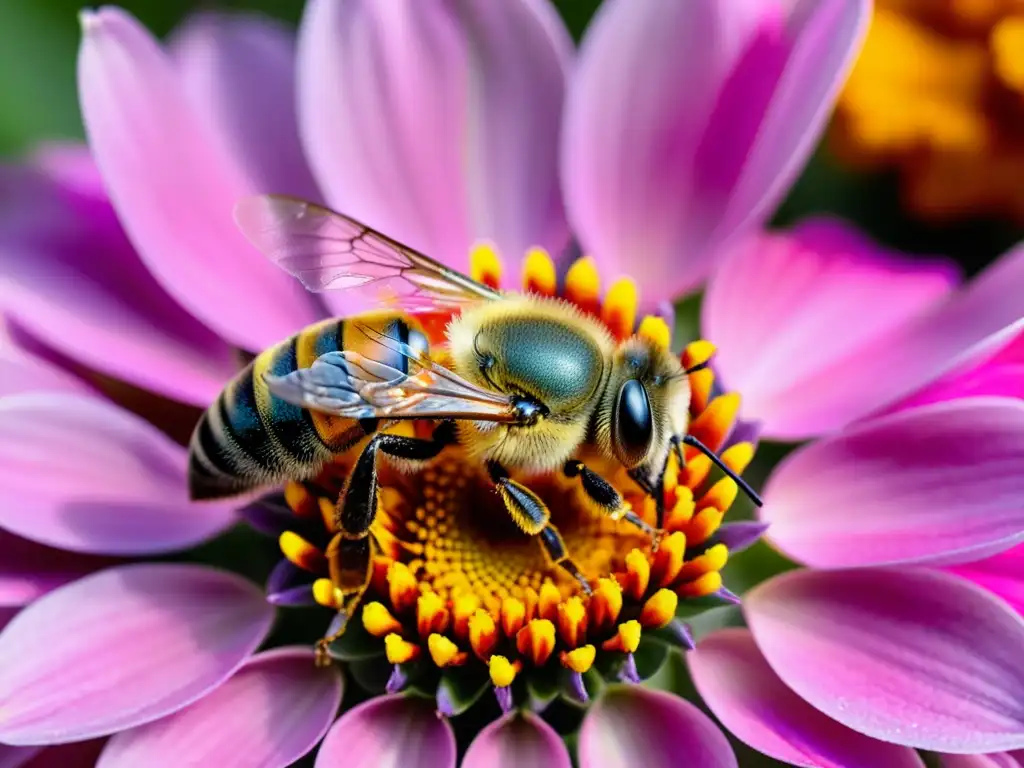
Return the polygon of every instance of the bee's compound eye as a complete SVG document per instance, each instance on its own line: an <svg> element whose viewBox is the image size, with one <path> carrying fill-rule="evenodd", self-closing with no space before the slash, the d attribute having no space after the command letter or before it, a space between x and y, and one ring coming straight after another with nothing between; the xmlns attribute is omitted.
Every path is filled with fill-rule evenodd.
<svg viewBox="0 0 1024 768"><path fill-rule="evenodd" d="M646 390L641 382L631 378L623 384L618 395L613 425L616 451L623 464L632 467L640 464L647 455L653 436L653 424L649 399Z"/></svg>

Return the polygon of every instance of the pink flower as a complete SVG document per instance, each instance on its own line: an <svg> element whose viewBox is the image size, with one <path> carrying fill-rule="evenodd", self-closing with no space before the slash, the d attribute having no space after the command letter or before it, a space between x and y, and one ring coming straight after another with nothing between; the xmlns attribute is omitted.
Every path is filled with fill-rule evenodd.
<svg viewBox="0 0 1024 768"><path fill-rule="evenodd" d="M1015 249L959 290L943 266L915 270L834 222L812 222L790 233L763 236L736 251L710 285L704 307L705 326L721 343L717 361L727 384L749 394L745 415L763 422L767 434L788 438L827 433L784 458L766 484L761 515L770 545L808 569L787 572L753 588L743 597L747 629L722 629L704 638L689 659L697 688L712 711L739 739L778 759L808 765L890 764L876 752L885 741L945 753L988 753L1024 747L1024 577L1020 566L1024 531L1024 367L1020 365L1024 324L1024 251ZM947 765L972 765L977 758L949 757Z"/></svg>

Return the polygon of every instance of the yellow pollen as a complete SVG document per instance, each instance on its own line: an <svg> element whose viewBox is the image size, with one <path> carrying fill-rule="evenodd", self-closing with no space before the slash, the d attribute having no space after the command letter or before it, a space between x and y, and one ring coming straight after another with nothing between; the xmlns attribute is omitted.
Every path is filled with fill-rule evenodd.
<svg viewBox="0 0 1024 768"><path fill-rule="evenodd" d="M436 593L426 592L417 598L417 628L421 637L425 637L433 633L442 632L448 627L449 615L444 602Z"/></svg>
<svg viewBox="0 0 1024 768"><path fill-rule="evenodd" d="M628 278L621 278L612 285L604 299L601 316L603 321L617 339L622 340L632 335L636 320L638 301L638 294L635 282Z"/></svg>
<svg viewBox="0 0 1024 768"><path fill-rule="evenodd" d="M618 617L623 605L623 596L621 586L612 578L602 578L598 582L590 601L590 623L595 630L604 631L613 626Z"/></svg>
<svg viewBox="0 0 1024 768"><path fill-rule="evenodd" d="M379 602L372 602L365 605L362 612L363 625L370 634L380 638L393 633L399 633L402 629L401 623L391 615L387 608Z"/></svg>
<svg viewBox="0 0 1024 768"><path fill-rule="evenodd" d="M454 620L454 630L457 636L461 638L468 638L469 630L469 623L472 617L477 611L481 604L480 598L476 595L471 593L461 595L454 599L452 612Z"/></svg>
<svg viewBox="0 0 1024 768"><path fill-rule="evenodd" d="M650 576L650 563L646 555L638 549L634 549L626 556L625 563L626 567L625 582L622 586L624 591L634 599L638 600L642 598L648 587Z"/></svg>
<svg viewBox="0 0 1024 768"><path fill-rule="evenodd" d="M470 644L476 654L482 659L486 660L497 643L499 638L495 621L489 613L481 609L476 611L469 620L468 627Z"/></svg>
<svg viewBox="0 0 1024 768"><path fill-rule="evenodd" d="M531 659L535 666L543 666L547 661L555 647L555 627L551 621L544 619L533 619L516 634L516 646L519 653Z"/></svg>
<svg viewBox="0 0 1024 768"><path fill-rule="evenodd" d="M501 260L493 244L485 242L479 242L472 247L470 253L470 276L476 281L495 289L500 288L502 268Z"/></svg>
<svg viewBox="0 0 1024 768"><path fill-rule="evenodd" d="M405 640L399 634L393 633L388 635L384 638L385 650L385 654L389 663L394 664L404 664L412 661L419 657L421 650L418 646Z"/></svg>
<svg viewBox="0 0 1024 768"><path fill-rule="evenodd" d="M646 601L638 621L643 627L654 629L664 627L673 620L678 604L678 596L669 589L660 589Z"/></svg>
<svg viewBox="0 0 1024 768"><path fill-rule="evenodd" d="M565 293L566 297L587 311L597 311L600 299L600 279L596 264L593 258L588 256L576 260L570 267L566 275L565 284Z"/></svg>
<svg viewBox="0 0 1024 768"><path fill-rule="evenodd" d="M587 612L582 600L577 595L557 606L557 623L560 637L565 644L570 647L576 647L582 642L585 636L587 616Z"/></svg>
<svg viewBox="0 0 1024 768"><path fill-rule="evenodd" d="M671 331L663 318L649 315L644 317L641 321L637 334L640 337L647 340L654 345L667 349L670 348L671 340Z"/></svg>
<svg viewBox="0 0 1024 768"><path fill-rule="evenodd" d="M560 660L563 666L575 672L582 674L587 672L592 666L596 657L596 648L592 645L588 644L577 648L571 651L563 651L560 655Z"/></svg>
<svg viewBox="0 0 1024 768"><path fill-rule="evenodd" d="M441 668L452 666L460 666L467 661L468 655L462 651L448 638L440 634L430 634L427 640L428 650L434 663Z"/></svg>
<svg viewBox="0 0 1024 768"><path fill-rule="evenodd" d="M332 581L328 578L320 578L314 582L312 588L314 600L320 605L331 609L338 610L343 604L341 591L336 589Z"/></svg>
<svg viewBox="0 0 1024 768"><path fill-rule="evenodd" d="M502 628L505 635L509 637L514 637L526 621L525 607L520 600L513 598L505 598L501 607Z"/></svg>
<svg viewBox="0 0 1024 768"><path fill-rule="evenodd" d="M405 564L399 562L395 562L389 567L387 577L391 603L400 612L406 611L416 603L419 593L417 580Z"/></svg>
<svg viewBox="0 0 1024 768"><path fill-rule="evenodd" d="M489 674L492 682L496 687L503 688L512 685L518 672L517 667L504 656L499 655L495 655L490 657L489 666Z"/></svg>
<svg viewBox="0 0 1024 768"><path fill-rule="evenodd" d="M555 266L550 256L544 249L536 247L527 251L523 266L523 284L526 291L546 296L553 296L557 288L557 280Z"/></svg>
<svg viewBox="0 0 1024 768"><path fill-rule="evenodd" d="M539 595L538 609L537 610L539 616L544 619L553 620L557 617L558 607L562 599L561 591L549 582L542 585Z"/></svg>

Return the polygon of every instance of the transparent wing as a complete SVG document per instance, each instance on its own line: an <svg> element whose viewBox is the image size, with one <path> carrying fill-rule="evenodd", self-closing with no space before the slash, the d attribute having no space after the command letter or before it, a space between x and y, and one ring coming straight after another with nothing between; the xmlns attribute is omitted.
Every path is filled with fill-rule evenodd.
<svg viewBox="0 0 1024 768"><path fill-rule="evenodd" d="M411 361L408 373L352 351L336 351L320 356L308 369L300 369L283 376L265 376L268 387L274 395L295 405L351 419L376 418L392 419L449 418L504 422L514 422L518 419L510 397L480 388L415 351L408 345L386 336L374 334L373 338Z"/></svg>
<svg viewBox="0 0 1024 768"><path fill-rule="evenodd" d="M244 199L235 208L235 220L245 236L277 265L299 279L307 289L316 292L371 287L377 289L382 299L390 300L410 311L440 306L458 306L473 302L500 299L499 293L348 217L312 203L284 196L267 195Z"/></svg>

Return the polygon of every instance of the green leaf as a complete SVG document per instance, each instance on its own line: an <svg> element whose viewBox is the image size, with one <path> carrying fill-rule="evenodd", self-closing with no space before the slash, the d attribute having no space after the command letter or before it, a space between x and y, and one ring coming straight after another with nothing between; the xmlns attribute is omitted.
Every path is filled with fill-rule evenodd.
<svg viewBox="0 0 1024 768"><path fill-rule="evenodd" d="M568 672L558 665L550 664L541 669L533 671L526 678L526 688L530 709L536 712L541 712L548 707L551 703L562 692L562 671Z"/></svg>
<svg viewBox="0 0 1024 768"><path fill-rule="evenodd" d="M443 696L449 706L452 717L462 714L475 704L489 687L490 683L489 677L481 665L471 664L463 667L451 667L443 670L440 681L437 687L438 700Z"/></svg>
<svg viewBox="0 0 1024 768"><path fill-rule="evenodd" d="M382 656L354 661L348 665L349 672L357 684L367 692L377 695L385 693L387 684L393 671L393 666Z"/></svg>
<svg viewBox="0 0 1024 768"><path fill-rule="evenodd" d="M369 634L358 619L358 617L350 619L345 632L340 638L330 645L329 650L331 656L336 659L349 662L382 657L385 651L384 644L382 640Z"/></svg>
<svg viewBox="0 0 1024 768"><path fill-rule="evenodd" d="M642 681L648 679L656 674L664 664L669 655L670 646L653 638L644 636L637 650L633 655L639 676Z"/></svg>

